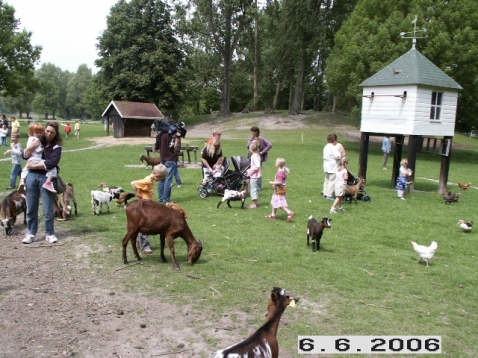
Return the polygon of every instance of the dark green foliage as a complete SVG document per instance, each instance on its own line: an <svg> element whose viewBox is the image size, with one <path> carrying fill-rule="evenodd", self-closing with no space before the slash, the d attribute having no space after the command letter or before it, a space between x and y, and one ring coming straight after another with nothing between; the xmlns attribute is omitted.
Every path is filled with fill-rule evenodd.
<svg viewBox="0 0 478 358"><path fill-rule="evenodd" d="M32 46L30 42L31 33L25 30L19 31L18 29L20 22L15 17L15 11L13 7L0 0L0 93L13 96L27 92L30 86L34 85L34 65L40 58L41 47L37 46Z"/></svg>
<svg viewBox="0 0 478 358"><path fill-rule="evenodd" d="M170 9L163 1L147 0L133 0L129 2L121 0L112 8L107 20L107 28L98 39L98 49L100 58L95 63L101 69L98 73L98 80L107 96L115 100L124 100L144 102L152 102L159 106L161 110L171 110L180 106L185 85L184 70L184 56L181 45L175 37L176 33L172 26Z"/></svg>

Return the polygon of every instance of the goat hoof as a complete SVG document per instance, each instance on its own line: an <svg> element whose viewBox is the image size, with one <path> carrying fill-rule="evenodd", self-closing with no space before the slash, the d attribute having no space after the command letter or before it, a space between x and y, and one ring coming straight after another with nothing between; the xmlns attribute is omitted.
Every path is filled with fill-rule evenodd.
<svg viewBox="0 0 478 358"><path fill-rule="evenodd" d="M175 269L176 271L180 271L180 267L178 266L176 266Z"/></svg>
<svg viewBox="0 0 478 358"><path fill-rule="evenodd" d="M124 263L125 265L129 263L127 260L124 260Z"/></svg>

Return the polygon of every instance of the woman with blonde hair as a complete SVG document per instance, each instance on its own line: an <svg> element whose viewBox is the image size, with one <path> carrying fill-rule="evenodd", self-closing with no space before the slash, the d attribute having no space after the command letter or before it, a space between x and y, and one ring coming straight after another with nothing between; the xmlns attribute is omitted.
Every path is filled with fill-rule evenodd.
<svg viewBox="0 0 478 358"><path fill-rule="evenodd" d="M222 164L222 150L220 140L221 133L219 130L215 130L212 137L206 142L206 145L201 154L202 162L203 173L203 177L207 176L209 173L213 173L215 165L218 164Z"/></svg>

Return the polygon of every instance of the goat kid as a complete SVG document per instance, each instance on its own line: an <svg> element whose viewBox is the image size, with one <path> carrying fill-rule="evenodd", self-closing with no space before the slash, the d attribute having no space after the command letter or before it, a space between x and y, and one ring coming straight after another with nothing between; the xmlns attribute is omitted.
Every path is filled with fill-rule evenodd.
<svg viewBox="0 0 478 358"><path fill-rule="evenodd" d="M247 185L245 184L242 191L238 191L226 189L224 193L224 195L219 202L217 206L217 210L223 202L227 202L228 207L231 208L230 201L241 201L241 207L243 210L244 206L245 200L247 197Z"/></svg>
<svg viewBox="0 0 478 358"><path fill-rule="evenodd" d="M295 307L295 304L300 300L296 296L279 287L274 287L271 292L267 308L266 321L264 325L259 328L256 332L243 341L227 348L223 350L219 350L214 354L213 358L245 358L249 357L266 358L279 358L279 345L276 337L280 319L287 306Z"/></svg>
<svg viewBox="0 0 478 358"><path fill-rule="evenodd" d="M145 168L148 169L148 166L151 166L151 169L155 166L159 164L160 164L160 158L158 157L150 157L145 155L141 155L140 158L140 159L142 162L146 161L146 163L147 163Z"/></svg>
<svg viewBox="0 0 478 358"><path fill-rule="evenodd" d="M115 193L113 194L109 192L107 192L92 190L91 193L91 201L93 209L93 211L95 215L99 215L101 211L102 207L102 205L106 205L108 213L110 212L109 208L110 210L109 204L111 200L115 198L119 198L120 193Z"/></svg>
<svg viewBox="0 0 478 358"><path fill-rule="evenodd" d="M320 243L324 228L331 228L330 222L333 219L330 219L326 216L323 217L320 223L311 215L308 220L307 229L307 246L310 245L309 241L309 237L312 237L312 249L314 253L316 250L320 250Z"/></svg>
<svg viewBox="0 0 478 358"><path fill-rule="evenodd" d="M75 210L75 215L77 215L77 202L74 193L74 188L73 184L69 183L66 184L65 190L60 196L60 204L59 208L61 211L61 215L59 220L67 220L71 218L72 210L70 203L73 203Z"/></svg>
<svg viewBox="0 0 478 358"><path fill-rule="evenodd" d="M0 205L1 219L2 217L1 224L5 229L5 235L12 235L13 227L16 221L16 217L23 212L24 216L24 224L26 224L26 198L24 192L14 191L4 198Z"/></svg>
<svg viewBox="0 0 478 358"><path fill-rule="evenodd" d="M137 200L125 205L125 211L127 219L127 232L122 242L123 248L122 254L124 263L128 264L126 253L127 245L130 240L136 259L141 261L136 245L136 238L139 232L146 235L160 235L161 253L161 258L162 262L167 262L164 254L165 242L167 241L171 256L173 267L177 270L181 270L175 258L174 240L178 237L182 237L187 244L188 254L188 264L194 264L199 258L203 248L203 242L199 243L195 238L182 214L157 202L148 200Z"/></svg>
<svg viewBox="0 0 478 358"><path fill-rule="evenodd" d="M356 205L357 203L357 197L361 190L361 189L362 184L365 184L365 179L361 178L359 178L359 180L357 184L351 185L346 185L345 194L343 195L350 195L354 197L355 203Z"/></svg>

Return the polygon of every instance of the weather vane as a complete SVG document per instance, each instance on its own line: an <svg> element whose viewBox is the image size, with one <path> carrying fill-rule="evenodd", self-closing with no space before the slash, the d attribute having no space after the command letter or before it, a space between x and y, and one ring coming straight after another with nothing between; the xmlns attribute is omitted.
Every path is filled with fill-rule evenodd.
<svg viewBox="0 0 478 358"><path fill-rule="evenodd" d="M414 25L414 30L411 32L401 32L400 35L403 38L412 38L412 48L415 49L416 43L416 39L419 38L427 38L427 36L420 36L422 37L416 36L421 32L427 33L426 32L427 30L425 29L421 30L417 30L417 20L418 16L417 14L412 22ZM404 36L408 34L413 34L413 36Z"/></svg>

